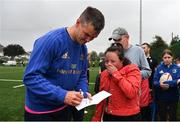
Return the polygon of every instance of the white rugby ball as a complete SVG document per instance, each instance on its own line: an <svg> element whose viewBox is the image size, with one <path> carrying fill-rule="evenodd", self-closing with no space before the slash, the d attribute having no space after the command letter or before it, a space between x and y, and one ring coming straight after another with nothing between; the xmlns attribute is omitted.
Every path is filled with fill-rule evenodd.
<svg viewBox="0 0 180 122"><path fill-rule="evenodd" d="M163 74L162 74L160 78L160 82L169 81L167 80L172 80L172 77L170 73L165 73Z"/></svg>

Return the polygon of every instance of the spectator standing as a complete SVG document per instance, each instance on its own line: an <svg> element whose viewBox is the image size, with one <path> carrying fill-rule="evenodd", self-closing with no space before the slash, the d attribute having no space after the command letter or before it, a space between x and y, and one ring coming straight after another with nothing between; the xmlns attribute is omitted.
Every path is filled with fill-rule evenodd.
<svg viewBox="0 0 180 122"><path fill-rule="evenodd" d="M114 42L122 44L122 45L124 49L124 51L125 57L129 59L132 63L137 65L141 71L141 72L143 79L149 78L151 74L151 70L150 68L144 52L142 48L141 47L130 44L130 40L129 37L130 39L128 32L123 28L119 27L117 28L113 31L112 35L109 39L109 40L113 40Z"/></svg>
<svg viewBox="0 0 180 122"><path fill-rule="evenodd" d="M178 101L179 97L177 83L180 78L180 69L177 65L173 63L173 56L171 51L167 49L163 51L162 56L162 61L158 66L156 72L155 70L154 79L155 95L157 103L157 111L159 116L159 120L162 121L176 121L176 117L177 111ZM169 75L166 78L165 75L164 77L165 73Z"/></svg>
<svg viewBox="0 0 180 122"><path fill-rule="evenodd" d="M96 77L94 89L94 92L97 93L99 92L100 82L100 78L101 72L102 72L106 69L105 64L105 59L104 61L105 57L102 57L100 62L99 65L99 73Z"/></svg>
<svg viewBox="0 0 180 122"><path fill-rule="evenodd" d="M105 70L106 69L105 62L105 57L102 57L102 58L99 64L99 74Z"/></svg>
<svg viewBox="0 0 180 122"><path fill-rule="evenodd" d="M155 70L158 64L157 60L151 56L150 51L151 51L151 47L148 43L144 43L141 45L145 53L147 60L152 72L149 78L149 86L152 91L153 82L153 78Z"/></svg>
<svg viewBox="0 0 180 122"><path fill-rule="evenodd" d="M177 66L178 65L180 68L180 58L176 58L175 62Z"/></svg>
<svg viewBox="0 0 180 122"><path fill-rule="evenodd" d="M151 121L149 120L155 121L153 120L157 119L156 114L156 110L155 99L153 98L154 94L153 85L153 78L155 70L155 68L156 68L158 64L156 60L157 59L152 58L150 53L151 49L150 45L147 43L143 43L141 46L144 50L146 57L152 72L151 75L148 80L149 82L149 86L151 94L149 95L151 95L150 98L151 98L150 101L151 103L150 104L146 106L141 109L142 113L141 111L142 115L142 120L144 120Z"/></svg>
<svg viewBox="0 0 180 122"><path fill-rule="evenodd" d="M109 40L113 40L114 42L122 44L124 51L125 57L129 59L132 63L137 65L139 68L141 72L142 78L141 83L141 87L139 93L140 91L140 98L139 105L140 107L144 107L149 105L149 100L150 96L149 91L148 80L146 80L150 77L151 73L151 69L150 68L144 52L142 48L138 46L130 44L130 38L128 33L125 28L119 27L114 30L113 31L112 35L109 39Z"/></svg>
<svg viewBox="0 0 180 122"><path fill-rule="evenodd" d="M132 64L131 63L128 59L124 57L124 54L122 45L118 43L114 43L106 50L105 55L105 62L106 70L105 70L101 73L100 86L100 91L104 90L112 94L113 95L98 104L96 108L96 112L93 118L93 121L101 121L101 118L103 118L103 121L123 121L132 120L136 121L140 120L140 109L138 104L139 102L139 91L141 78L141 74L140 71L136 65Z"/></svg>
<svg viewBox="0 0 180 122"><path fill-rule="evenodd" d="M176 58L175 62L177 66L179 66L180 68L180 58ZM179 101L180 99L180 78L177 82L179 91Z"/></svg>

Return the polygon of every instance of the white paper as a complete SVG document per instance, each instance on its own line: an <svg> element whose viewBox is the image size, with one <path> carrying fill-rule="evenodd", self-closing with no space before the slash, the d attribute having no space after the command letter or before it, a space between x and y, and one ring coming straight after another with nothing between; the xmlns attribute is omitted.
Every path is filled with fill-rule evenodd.
<svg viewBox="0 0 180 122"><path fill-rule="evenodd" d="M79 105L76 106L76 108L78 111L88 106L97 104L103 100L104 99L112 95L112 94L109 93L105 91L102 91L98 93L93 96L92 95L92 100L87 99L89 98L84 98Z"/></svg>

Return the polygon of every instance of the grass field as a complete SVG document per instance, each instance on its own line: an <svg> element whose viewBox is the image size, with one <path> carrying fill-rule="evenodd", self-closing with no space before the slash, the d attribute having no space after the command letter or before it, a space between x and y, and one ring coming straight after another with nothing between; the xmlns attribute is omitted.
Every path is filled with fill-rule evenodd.
<svg viewBox="0 0 180 122"><path fill-rule="evenodd" d="M22 83L21 79L22 80L24 69L24 67L0 67L0 121L23 121L24 107L24 87L14 88L12 87L14 86L21 85ZM98 72L98 68L91 68L90 73L90 90L92 94L94 94L93 90L94 88L94 84L91 83L94 83L96 75ZM86 121L90 121L95 110L95 106L91 106L86 108L86 109L88 112L89 113L85 114L84 120ZM178 118L180 121L180 107L178 107Z"/></svg>
<svg viewBox="0 0 180 122"><path fill-rule="evenodd" d="M2 67L1 65L0 70L0 121L23 121L24 107L24 100L25 92L24 87L14 88L12 87L23 84L22 83L22 79L24 70L24 67ZM85 109L89 112L85 115L84 119L87 120L91 120L91 118L94 112L95 107L93 106L92 106ZM94 80L98 71L98 68L92 68L91 71L90 76L91 82L94 82ZM90 91L93 91L94 86L94 84L90 84ZM91 93L94 94L93 92Z"/></svg>
<svg viewBox="0 0 180 122"><path fill-rule="evenodd" d="M14 89L13 86L19 85L22 84L22 81L13 81L9 80L8 82L7 79L19 80L21 80L23 75L24 69L23 67L0 67L0 103L0 121L10 121L23 120L24 108L23 110L24 100L24 87ZM2 80L2 79L6 79L6 80Z"/></svg>

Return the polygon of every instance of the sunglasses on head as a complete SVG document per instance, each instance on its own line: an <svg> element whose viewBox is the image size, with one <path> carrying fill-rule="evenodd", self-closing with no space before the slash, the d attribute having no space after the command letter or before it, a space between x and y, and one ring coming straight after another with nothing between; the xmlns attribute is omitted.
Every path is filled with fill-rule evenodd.
<svg viewBox="0 0 180 122"><path fill-rule="evenodd" d="M121 38L119 39L111 39L116 42L119 42L123 39Z"/></svg>

